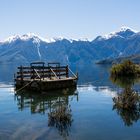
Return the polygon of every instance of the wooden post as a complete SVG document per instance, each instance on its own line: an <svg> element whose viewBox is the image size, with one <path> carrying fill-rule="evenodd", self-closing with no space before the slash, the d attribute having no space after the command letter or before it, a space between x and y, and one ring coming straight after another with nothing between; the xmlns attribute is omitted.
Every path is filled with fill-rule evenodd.
<svg viewBox="0 0 140 140"><path fill-rule="evenodd" d="M51 67L49 67L49 77L51 80Z"/></svg>
<svg viewBox="0 0 140 140"><path fill-rule="evenodd" d="M61 66L57 65L56 70L57 71L56 74L59 78L60 80L60 67Z"/></svg>
<svg viewBox="0 0 140 140"><path fill-rule="evenodd" d="M32 79L32 69L30 65L30 79Z"/></svg>
<svg viewBox="0 0 140 140"><path fill-rule="evenodd" d="M34 69L33 65L32 68L33 80L35 78Z"/></svg>
<svg viewBox="0 0 140 140"><path fill-rule="evenodd" d="M57 72L55 72L57 76L58 78L58 75L60 80L59 70L58 65L56 65L55 70Z"/></svg>
<svg viewBox="0 0 140 140"><path fill-rule="evenodd" d="M43 65L43 81L44 79L44 63Z"/></svg>
<svg viewBox="0 0 140 140"><path fill-rule="evenodd" d="M66 78L68 78L69 77L68 66L67 64L66 69Z"/></svg>
<svg viewBox="0 0 140 140"><path fill-rule="evenodd" d="M21 64L20 70L21 82L23 82L23 68Z"/></svg>

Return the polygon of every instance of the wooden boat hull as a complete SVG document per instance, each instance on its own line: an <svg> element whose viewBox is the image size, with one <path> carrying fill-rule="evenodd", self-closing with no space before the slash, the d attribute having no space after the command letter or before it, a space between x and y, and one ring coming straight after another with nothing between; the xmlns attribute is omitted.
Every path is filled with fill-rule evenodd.
<svg viewBox="0 0 140 140"><path fill-rule="evenodd" d="M50 80L42 80L36 79L36 80L34 79L33 81L26 79L28 80L22 80L24 81L18 80L16 80L16 82L15 86L16 90L23 88L30 90L35 90L39 91L40 90L45 91L50 90L61 89L71 87L76 87L77 83L77 79L72 78L68 78L66 79Z"/></svg>
<svg viewBox="0 0 140 140"><path fill-rule="evenodd" d="M77 84L78 74L75 75L70 69L68 66L60 66L60 63L48 63L48 67L47 65L46 67L44 62L34 62L29 65L31 66L22 66L18 67L18 70L15 77L15 86L17 91L24 89L35 90L40 90L44 91L49 90L61 89L71 87L76 87Z"/></svg>

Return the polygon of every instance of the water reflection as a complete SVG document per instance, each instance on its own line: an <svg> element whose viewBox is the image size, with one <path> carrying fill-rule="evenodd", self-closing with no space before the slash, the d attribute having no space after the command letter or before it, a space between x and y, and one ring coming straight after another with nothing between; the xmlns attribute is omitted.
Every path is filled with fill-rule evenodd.
<svg viewBox="0 0 140 140"><path fill-rule="evenodd" d="M139 92L134 90L133 87L134 83L138 82L139 80L140 79L131 78L133 77L125 78L114 78L112 77L111 79L113 83L114 83L123 88L121 92L118 93L117 97L114 97L113 100L114 104L113 106L113 110L116 110L118 115L121 116L121 117L123 121L126 126L130 126L134 124L133 123L138 121L140 118L140 99Z"/></svg>
<svg viewBox="0 0 140 140"><path fill-rule="evenodd" d="M71 69L74 73L78 72L79 76L78 83L79 85L88 84L90 83L91 84L97 87L100 86L112 86L112 85L109 79L109 72L110 66L106 65L102 66L103 65L82 65L82 64L78 66L76 65L70 65ZM21 64L15 63L8 63L6 64L1 64L0 67L0 82L3 83L8 84L9 82L12 83L14 82L14 73L18 72L17 71L17 67L21 65L28 66L26 65L30 65L30 63L19 63ZM100 80L101 79L103 80Z"/></svg>
<svg viewBox="0 0 140 140"><path fill-rule="evenodd" d="M69 135L69 131L73 120L72 117L72 111L70 105L66 105L60 104L58 107L49 113L48 114L48 118L49 116L48 121L48 126L55 127L59 130L60 135L63 135L64 137Z"/></svg>
<svg viewBox="0 0 140 140"><path fill-rule="evenodd" d="M21 91L20 93L15 94L15 95L17 102L18 109L22 111L27 108L30 108L31 114L39 113L40 114L47 114L48 116L48 126L57 128L58 132L64 137L68 136L69 135L69 131L73 121L72 114L71 106L70 103L75 97L78 102L78 94L76 90L77 89L62 89L64 90L55 91L44 93L33 93L25 91Z"/></svg>

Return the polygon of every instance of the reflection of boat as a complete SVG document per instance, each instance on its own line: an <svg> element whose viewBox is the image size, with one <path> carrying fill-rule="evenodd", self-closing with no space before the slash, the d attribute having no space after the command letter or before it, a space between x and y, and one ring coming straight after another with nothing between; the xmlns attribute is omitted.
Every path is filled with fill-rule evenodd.
<svg viewBox="0 0 140 140"><path fill-rule="evenodd" d="M18 67L18 71L15 77L15 85L17 90L24 88L32 90L41 90L39 91L45 90L60 89L70 87L76 87L77 83L78 76L73 73L68 66L60 66L60 63L48 63L48 64L46 67L44 62L33 62L35 63L31 63L30 66L22 66ZM71 77L70 75L71 73Z"/></svg>
<svg viewBox="0 0 140 140"><path fill-rule="evenodd" d="M59 102L65 102L65 104L68 104L69 97L72 97L76 95L77 97L76 90L77 89L73 88L72 89L66 88L66 89L54 91L44 92L34 92L23 90L19 92L18 92L15 94L18 104L17 103L18 107L19 110L23 110L25 108L29 108L31 109L31 113L45 113L45 111L51 111L55 104L56 105L61 103Z"/></svg>
<svg viewBox="0 0 140 140"><path fill-rule="evenodd" d="M17 101L18 109L22 111L26 108L30 108L31 112L31 114L36 113L44 114L48 114L48 126L51 127L56 127L61 135L66 136L68 135L70 128L72 124L73 119L72 118L72 112L71 108L70 101L72 101L75 96L78 101L78 95L75 89L67 89L69 88L61 90L48 92L46 93L39 93L39 94L35 92L35 93L31 92L21 91L16 94L15 95Z"/></svg>

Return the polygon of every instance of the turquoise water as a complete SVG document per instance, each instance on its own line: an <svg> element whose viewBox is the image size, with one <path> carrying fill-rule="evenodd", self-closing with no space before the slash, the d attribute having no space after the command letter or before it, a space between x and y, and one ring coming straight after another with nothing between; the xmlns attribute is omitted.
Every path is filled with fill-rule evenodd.
<svg viewBox="0 0 140 140"><path fill-rule="evenodd" d="M87 74L82 73L85 70L80 70L82 78L79 81L77 89L67 89L59 91L55 91L47 93L29 93L25 91L17 95L14 91L14 87L10 84L5 80L3 84L1 82L0 89L0 140L45 140L86 140L84 139L91 140L91 139L98 140L140 140L140 134L139 132L140 128L140 123L139 119L134 119L129 116L125 116L118 114L117 110L113 110L113 103L112 98L116 96L118 92L122 90L119 86L113 85L109 79L108 68L98 67L93 67L88 73L86 78L83 77ZM51 122L49 116L50 112L59 112L62 108L66 109L70 119L66 123L60 124L60 122ZM127 118L132 120L132 124L128 125L125 120ZM139 91L139 86L138 82L135 88ZM9 80L10 83L12 82Z"/></svg>

